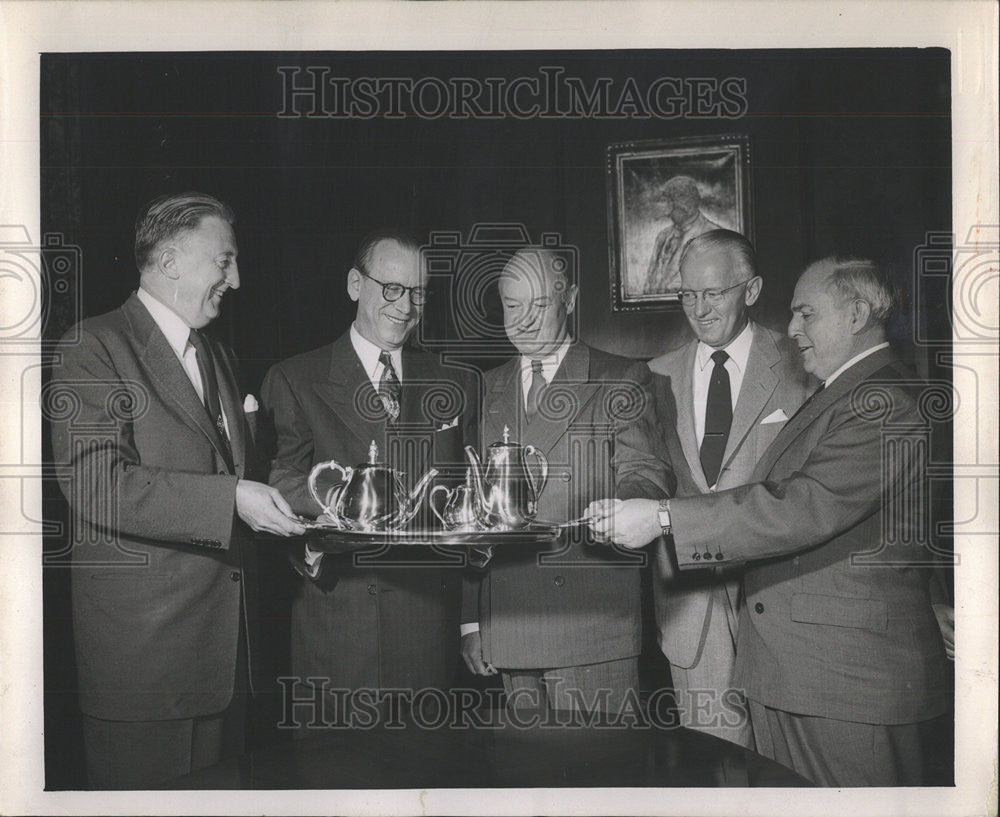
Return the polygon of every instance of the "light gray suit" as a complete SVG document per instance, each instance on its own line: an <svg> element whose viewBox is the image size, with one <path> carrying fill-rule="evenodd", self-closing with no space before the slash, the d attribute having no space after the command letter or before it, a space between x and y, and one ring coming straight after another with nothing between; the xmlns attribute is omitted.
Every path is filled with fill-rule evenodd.
<svg viewBox="0 0 1000 817"><path fill-rule="evenodd" d="M741 575L739 571L713 568L677 576L661 540L655 547L653 588L660 647L671 664L671 674L684 724L748 747L753 743L739 696L722 697L723 691L732 687ZM736 405L716 490L723 490L746 483L759 459L785 423L779 417L792 417L810 389L809 376L803 371L793 344L784 336L755 325L751 348ZM692 496L711 492L701 466L693 400L693 378L698 340L693 341L648 363L654 373L659 419L669 455L678 472L678 496Z"/></svg>

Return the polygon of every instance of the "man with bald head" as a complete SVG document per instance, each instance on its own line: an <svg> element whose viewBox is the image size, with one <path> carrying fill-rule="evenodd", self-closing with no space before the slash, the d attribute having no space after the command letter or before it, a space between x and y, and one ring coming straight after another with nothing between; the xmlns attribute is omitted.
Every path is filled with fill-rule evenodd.
<svg viewBox="0 0 1000 817"><path fill-rule="evenodd" d="M657 403L667 448L678 473L678 496L698 495L746 483L764 450L806 397L807 377L791 340L751 321L750 309L758 301L763 285L752 244L738 233L718 228L691 240L682 256L680 301L695 339L649 363L657 384ZM748 746L753 746L744 701L732 685L740 598L740 570L707 568L694 574L676 575L661 542L657 545L653 587L660 647L667 658L682 724Z"/></svg>
<svg viewBox="0 0 1000 817"><path fill-rule="evenodd" d="M921 409L923 385L904 367L886 340L886 325L896 299L887 275L870 260L831 256L808 266L795 285L788 335L800 349L804 367L822 386L783 426L744 485L708 494L671 499L663 509L645 499L611 503L614 513L594 527L627 547L641 547L665 533L669 558L681 571L746 564L737 647L736 685L746 692L757 751L788 766L819 785L838 787L920 785L924 783L920 723L947 712L951 696L945 648L932 605L929 568L935 561L926 530L926 457L909 434L931 428Z"/></svg>
<svg viewBox="0 0 1000 817"><path fill-rule="evenodd" d="M657 457L649 371L641 364L596 350L571 337L569 321L576 308L578 293L569 256L551 249L528 248L516 253L502 272L499 284L506 333L520 354L486 375L482 422L483 448L505 437L539 449L549 462L549 474L538 498L537 519L562 523L579 517L589 502L601 496L663 498L671 495L675 482L669 466ZM484 675L500 672L511 709L568 709L617 713L637 686L641 628L638 560L604 546L572 526L546 551L499 547L480 582L467 582L463 599L462 654L471 672Z"/></svg>

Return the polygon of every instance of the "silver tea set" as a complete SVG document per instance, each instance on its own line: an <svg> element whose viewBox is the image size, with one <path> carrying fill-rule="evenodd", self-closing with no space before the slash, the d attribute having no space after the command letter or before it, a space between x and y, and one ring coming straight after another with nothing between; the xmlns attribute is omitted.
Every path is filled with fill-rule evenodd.
<svg viewBox="0 0 1000 817"><path fill-rule="evenodd" d="M438 485L428 492L429 487L439 472L432 468L422 475L411 490L407 492L402 473L378 461L379 451L374 440L369 446L369 462L346 468L333 460L318 463L311 471L308 480L309 491L335 529L356 532L384 532L401 530L415 517L425 499L445 530L454 532L513 531L528 527L535 519L538 498L547 480L548 464L543 454L531 445L523 446L510 439L509 428L505 426L502 440L491 444L483 461L473 446L465 446L467 465L465 482L454 488ZM321 495L317 486L318 477L327 470L338 472L341 480ZM528 466L530 457L541 474L537 479Z"/></svg>

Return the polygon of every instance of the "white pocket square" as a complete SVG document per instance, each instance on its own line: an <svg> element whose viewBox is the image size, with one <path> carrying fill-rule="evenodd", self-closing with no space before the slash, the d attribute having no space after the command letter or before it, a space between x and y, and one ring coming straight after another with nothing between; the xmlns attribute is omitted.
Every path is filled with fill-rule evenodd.
<svg viewBox="0 0 1000 817"><path fill-rule="evenodd" d="M783 410L779 408L766 417L761 421L761 425L788 421L788 417Z"/></svg>
<svg viewBox="0 0 1000 817"><path fill-rule="evenodd" d="M457 416L448 423L442 424L438 431L443 431L457 426L459 417Z"/></svg>
<svg viewBox="0 0 1000 817"><path fill-rule="evenodd" d="M245 413L252 413L258 411L259 405L254 395L249 393L245 397L243 409Z"/></svg>

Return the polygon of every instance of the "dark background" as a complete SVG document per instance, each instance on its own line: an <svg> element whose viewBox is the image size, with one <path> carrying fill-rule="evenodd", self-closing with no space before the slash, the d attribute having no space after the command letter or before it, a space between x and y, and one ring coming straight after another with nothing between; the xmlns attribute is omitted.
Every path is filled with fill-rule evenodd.
<svg viewBox="0 0 1000 817"><path fill-rule="evenodd" d="M348 329L355 309L345 293L345 275L361 235L381 225L462 232L482 222L523 222L534 239L553 231L579 252L578 335L592 345L633 357L650 358L687 339L687 325L678 309L635 313L611 312L606 181L606 147L614 142L734 133L750 135L754 236L765 284L758 320L784 330L794 278L807 262L834 252L872 257L889 265L905 293L900 317L890 329L895 344L923 375L948 378L925 348L912 345L913 323L920 320L926 337L950 338L945 278L922 288L923 300L913 306L914 255L931 234L951 230L950 54L938 48L810 51L682 51L43 55L41 65L41 165L42 229L81 249L82 266L71 299L50 301L46 335L57 338L77 318L113 310L138 286L132 253L134 220L144 203L157 194L196 188L231 203L238 217L241 289L229 294L214 330L232 345L242 363L243 390L256 393L267 368L275 361L326 343ZM537 77L539 66L559 66L588 83L599 77L634 78L641 89L659 77L746 77L750 110L740 119L543 118L474 120L280 118L283 82L276 68L325 64L335 76ZM66 570L45 570L46 741L48 789L82 785ZM426 311L427 332L439 338L455 334L446 314L447 292ZM50 491L46 519L64 518L57 492ZM655 645L646 657L647 672L656 672Z"/></svg>

